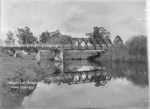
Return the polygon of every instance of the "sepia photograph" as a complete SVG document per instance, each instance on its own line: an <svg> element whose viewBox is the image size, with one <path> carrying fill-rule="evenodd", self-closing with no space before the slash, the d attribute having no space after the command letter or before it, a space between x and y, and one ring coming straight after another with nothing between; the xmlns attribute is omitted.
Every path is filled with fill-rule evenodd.
<svg viewBox="0 0 150 109"><path fill-rule="evenodd" d="M94 109L149 109L150 107L149 91L148 50L148 5L146 0L0 0L1 7L0 8L0 73L0 109L62 109L60 108L69 109L73 108Z"/></svg>

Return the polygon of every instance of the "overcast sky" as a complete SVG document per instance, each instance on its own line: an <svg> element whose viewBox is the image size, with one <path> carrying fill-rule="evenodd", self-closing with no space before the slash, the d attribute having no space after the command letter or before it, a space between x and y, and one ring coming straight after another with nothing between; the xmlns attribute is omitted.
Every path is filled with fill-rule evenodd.
<svg viewBox="0 0 150 109"><path fill-rule="evenodd" d="M6 34L10 29L13 33L17 28L23 28L26 26L30 27L30 28L34 35L38 37L41 33L48 30L50 32L56 30L60 30L61 33L70 35L74 37L86 37L85 34L93 31L93 27L96 26L103 27L108 30L111 34L112 39L117 35L119 35L125 40L129 39L132 36L138 34L145 34L146 36L146 14L145 7L146 9L146 4L145 0L90 0L1 0L1 39L5 39L6 35Z"/></svg>

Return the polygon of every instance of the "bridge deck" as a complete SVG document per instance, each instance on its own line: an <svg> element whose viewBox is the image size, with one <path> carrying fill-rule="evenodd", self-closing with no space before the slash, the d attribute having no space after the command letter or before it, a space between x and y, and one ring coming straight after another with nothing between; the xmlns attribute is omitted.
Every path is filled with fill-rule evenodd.
<svg viewBox="0 0 150 109"><path fill-rule="evenodd" d="M12 49L19 50L38 49L38 50L40 49L45 50L56 49L63 50L61 49L70 50L104 50L108 48L111 44L111 43L110 39L106 38L108 39L103 39L97 38L99 39L89 38L73 38L70 40L70 44L33 44L17 45L0 45L1 48L3 49L7 49L11 50Z"/></svg>
<svg viewBox="0 0 150 109"><path fill-rule="evenodd" d="M36 44L29 45L30 44L26 45L0 45L1 48L4 49L11 50L9 49L22 50L26 50L31 49L29 50L33 49L48 50L60 49L61 51L62 49L67 50L102 50L108 48L105 46L101 47L97 46L93 47L95 46L79 46L81 47L74 45L75 46L69 45L64 45L52 44L54 45L50 44L49 45L47 44L38 45Z"/></svg>

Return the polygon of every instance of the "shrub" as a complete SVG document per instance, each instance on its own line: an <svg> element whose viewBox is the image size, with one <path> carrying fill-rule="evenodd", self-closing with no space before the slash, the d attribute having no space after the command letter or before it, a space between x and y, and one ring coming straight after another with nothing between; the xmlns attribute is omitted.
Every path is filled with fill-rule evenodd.
<svg viewBox="0 0 150 109"><path fill-rule="evenodd" d="M113 44L112 47L107 50L104 55L99 58L100 60L109 61L121 61L136 62L147 62L147 40L146 36L141 35L139 36L135 36L130 40L129 40L124 44Z"/></svg>

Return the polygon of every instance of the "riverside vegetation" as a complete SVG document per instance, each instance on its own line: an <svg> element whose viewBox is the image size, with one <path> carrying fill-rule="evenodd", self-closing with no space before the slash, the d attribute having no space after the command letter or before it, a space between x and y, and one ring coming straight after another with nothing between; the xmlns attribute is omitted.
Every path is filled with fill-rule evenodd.
<svg viewBox="0 0 150 109"><path fill-rule="evenodd" d="M140 36L134 36L129 40L128 40L123 44L113 44L111 48L109 48L105 54L101 57L100 57L97 59L96 60L110 61L121 62L147 62L147 37L142 35L138 35Z"/></svg>
<svg viewBox="0 0 150 109"><path fill-rule="evenodd" d="M100 57L96 58L95 60L99 61L101 60L105 61L126 62L147 62L147 37L143 35L139 35L135 36L132 36L131 39L127 40L124 44L122 39L120 36L116 36L116 37L112 45L105 53L105 54ZM8 37L7 38L5 42L7 44L13 44L17 42L17 43L22 44L29 44L40 43L56 44L70 44L72 36L68 35L65 35L61 34L59 30L58 30L51 32L46 31L41 33L41 34L38 38L34 36L29 27L24 27L26 28L19 28L18 27L16 36L10 30L7 34ZM91 38L98 38L111 37L110 33L105 29L102 27L94 27L93 30L94 31L90 33L86 33L86 36ZM75 58L82 60L80 59L85 59L86 55L88 55L88 53L72 53L68 52L68 53L70 57L65 59L77 59ZM18 40L18 43L16 39L16 37Z"/></svg>
<svg viewBox="0 0 150 109"><path fill-rule="evenodd" d="M104 55L95 59L97 61L105 61L109 62L113 61L118 62L146 62L147 64L147 37L142 35L138 35L140 36L135 36L133 37L129 40L124 43L123 42L121 38L118 38L121 40L115 41L113 42L112 47L107 50ZM2 80L5 78L11 80L13 80L17 78L15 77L22 78L24 82L25 81L28 80L39 81L43 79L43 75L45 77L49 74L47 70L45 68L39 67L35 64L36 62L29 57L29 59L27 58L15 58L11 57L0 50L1 74L0 73L1 77L0 80ZM44 32L40 35L39 42L37 38L36 39L28 27L23 28L25 29L18 29L17 37L19 38L18 43L23 44L27 44L27 43L31 44L36 43L58 43L56 44L70 43L71 36L67 35L62 35L59 31L51 32ZM87 34L87 36L94 37L102 37L102 33L105 34L105 37L108 36L106 37L110 36L107 31L100 32L100 28L94 28L93 33ZM5 42L8 44L12 44L16 42L14 34L13 34L10 30L7 35L8 36ZM75 57L76 55L72 56Z"/></svg>

